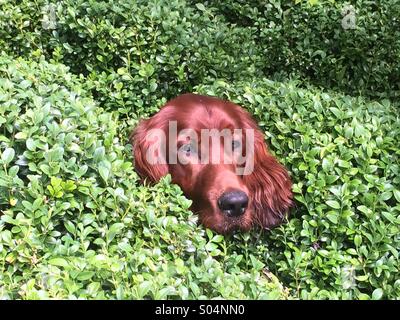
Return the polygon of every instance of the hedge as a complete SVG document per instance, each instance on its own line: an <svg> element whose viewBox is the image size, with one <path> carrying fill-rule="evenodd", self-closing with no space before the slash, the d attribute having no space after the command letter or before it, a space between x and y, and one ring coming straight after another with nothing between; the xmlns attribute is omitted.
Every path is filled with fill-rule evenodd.
<svg viewBox="0 0 400 320"><path fill-rule="evenodd" d="M270 78L281 79L294 78L323 87L342 91L354 95L362 94L372 97L381 97L398 98L400 93L400 3L396 0L388 0L376 2L367 0L337 1L325 0L287 0L266 2L261 0L249 2L244 0L228 1L218 1L208 0L205 5L217 9L218 13L222 14L231 25L247 28L252 34L265 59L262 73Z"/></svg>
<svg viewBox="0 0 400 320"><path fill-rule="evenodd" d="M257 51L257 47L247 30L233 27L225 23L223 17L201 6L190 6L183 0L148 0L133 1L109 0L100 2L92 0L61 0L49 10L46 0L39 0L33 5L31 0L23 0L16 10L13 0L0 3L0 45L8 54L33 58L43 54L47 59L62 63L70 67L73 73L88 76L96 84L91 89L96 97L106 109L117 106L124 112L133 107L137 109L154 104L155 98L172 97L181 92L192 90L198 83L212 82L217 76L232 80L252 76L260 70L261 58ZM53 25L47 22L51 18L55 21Z"/></svg>
<svg viewBox="0 0 400 320"><path fill-rule="evenodd" d="M264 270L265 264L246 250L236 251L226 254L231 244L221 237L196 225L197 218L188 210L190 201L183 197L181 190L167 177L158 185L152 188L141 186L134 172L126 133L119 131L118 114L104 111L82 87L83 80L71 74L65 66L44 62L30 62L1 55L0 61L0 208L0 297L7 299L79 298L100 299L229 298L284 298L287 293L274 275Z"/></svg>
<svg viewBox="0 0 400 320"><path fill-rule="evenodd" d="M399 173L400 135L399 95L399 4L394 0L386 0L377 4L363 0L346 3L337 1L280 1L246 3L242 1L118 1L60 1L54 7L55 26L49 19L53 14L44 0L15 2L7 0L0 3L0 229L0 297L7 299L79 298L94 299L188 299L211 298L241 299L397 299L400 295L399 266L400 182ZM293 180L296 205L287 224L268 232L259 230L223 237L197 225L197 217L189 211L190 202L168 176L155 186L142 185L133 169L128 135L138 120L153 114L171 97L188 90L224 97L244 106L255 116L273 152L289 170ZM356 11L356 29L341 28L343 6L352 4Z"/></svg>
<svg viewBox="0 0 400 320"><path fill-rule="evenodd" d="M290 170L294 182L293 189L297 205L288 224L264 235L261 242L257 237L252 248L264 248L264 261L297 298L308 299L360 299L379 298L394 299L399 297L400 291L399 269L400 227L400 143L398 137L400 133L400 116L397 104L391 104L389 100L371 101L362 97L356 98L314 88L302 89L298 82L279 83L270 81L229 83L222 80L210 86L200 86L196 89L202 93L224 97L247 107L256 117L274 153Z"/></svg>
<svg viewBox="0 0 400 320"><path fill-rule="evenodd" d="M399 117L394 106L386 100L379 102L369 102L315 89L301 90L296 83L282 84L266 80L251 84L244 82L229 84L221 80L210 86L198 86L198 92L226 97L249 108L258 119L276 156L288 167L293 178L297 204L289 223L269 233L252 232L224 238L196 225L196 217L188 209L190 203L167 176L157 187L142 186L133 170L126 130L119 131L118 112L110 113L100 108L81 86L83 80L69 74L65 67L42 62L38 63L1 57L1 193L1 291L4 298L44 298L48 297L71 298L210 298L214 297L233 298L396 298L399 294L398 267L400 190L399 169Z"/></svg>
<svg viewBox="0 0 400 320"><path fill-rule="evenodd" d="M181 91L191 91L196 84L210 83L219 77L228 80L270 78L282 80L289 78L301 79L303 84L311 83L318 86L342 91L354 95L362 94L371 97L386 97L394 99L400 95L400 3L396 0L387 0L377 3L366 0L340 1L323 0L281 1L214 1L172 0L131 1L109 0L100 2L92 0L63 0L49 7L47 0L22 0L16 8L14 1L7 0L0 3L0 46L10 54L30 57L43 54L69 66L74 73L90 74L94 78L108 79L107 87L124 84L124 89L136 91L137 86L144 81L148 85L131 100L121 92L117 92L119 104L138 107L140 103L154 103L149 96L172 97ZM125 68L137 75L132 79L126 76L116 80L118 68ZM347 17L355 16L354 26L346 29L341 26ZM104 93L104 86L100 86L97 93L107 105L108 95Z"/></svg>

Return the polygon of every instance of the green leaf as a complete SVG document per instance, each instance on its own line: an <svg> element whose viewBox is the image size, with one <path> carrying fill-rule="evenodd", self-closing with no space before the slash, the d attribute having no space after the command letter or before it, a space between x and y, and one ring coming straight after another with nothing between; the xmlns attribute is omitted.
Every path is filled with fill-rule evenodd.
<svg viewBox="0 0 400 320"><path fill-rule="evenodd" d="M101 177L102 177L104 181L107 181L110 175L111 165L111 163L106 160L104 160L99 163L99 173Z"/></svg>
<svg viewBox="0 0 400 320"><path fill-rule="evenodd" d="M26 132L18 132L15 136L16 139L19 140L25 140L27 136Z"/></svg>
<svg viewBox="0 0 400 320"><path fill-rule="evenodd" d="M95 272L91 271L84 271L78 274L80 275L77 276L77 280L82 281L88 280L92 278L95 274Z"/></svg>
<svg viewBox="0 0 400 320"><path fill-rule="evenodd" d="M43 198L39 198L35 200L32 205L32 210L35 211L39 209L43 202Z"/></svg>
<svg viewBox="0 0 400 320"><path fill-rule="evenodd" d="M355 235L354 238L354 242L357 248L358 247L361 245L362 241L362 237L359 235Z"/></svg>
<svg viewBox="0 0 400 320"><path fill-rule="evenodd" d="M9 230L5 230L0 233L1 237L5 243L10 244L11 244L12 240L13 236L12 238L12 234Z"/></svg>
<svg viewBox="0 0 400 320"><path fill-rule="evenodd" d="M167 298L167 297L171 295L175 295L176 291L176 289L174 287L170 286L163 288L159 291L157 293L156 299L159 300L163 300Z"/></svg>
<svg viewBox="0 0 400 320"><path fill-rule="evenodd" d="M50 168L48 165L45 164L41 164L43 165L39 165L41 166L39 167L42 172L49 176L51 175Z"/></svg>
<svg viewBox="0 0 400 320"><path fill-rule="evenodd" d="M93 158L96 163L101 161L104 160L105 154L105 149L102 145L102 147L96 148L96 149L93 155Z"/></svg>
<svg viewBox="0 0 400 320"><path fill-rule="evenodd" d="M151 289L152 287L152 282L148 281L144 281L139 285L138 290L140 297L142 297L146 296Z"/></svg>
<svg viewBox="0 0 400 320"><path fill-rule="evenodd" d="M64 148L62 147L55 147L47 153L46 154L45 156L48 161L51 162L58 162L63 160L64 150Z"/></svg>
<svg viewBox="0 0 400 320"><path fill-rule="evenodd" d="M66 221L65 220L64 225L68 232L69 232L74 235L75 235L75 231L76 232L74 224L70 221Z"/></svg>
<svg viewBox="0 0 400 320"><path fill-rule="evenodd" d="M389 221L392 223L395 223L396 222L396 218L390 213L386 211L383 211L381 212L384 217Z"/></svg>
<svg viewBox="0 0 400 320"><path fill-rule="evenodd" d="M36 149L36 145L35 140L31 139L33 138L28 138L26 141L26 145L27 149L31 151L35 151Z"/></svg>
<svg viewBox="0 0 400 320"><path fill-rule="evenodd" d="M327 217L332 223L337 224L338 220L338 215L334 213L329 213L326 215Z"/></svg>
<svg viewBox="0 0 400 320"><path fill-rule="evenodd" d="M113 240L116 235L124 228L124 224L122 223L115 223L111 225L107 233L107 239L109 242Z"/></svg>
<svg viewBox="0 0 400 320"><path fill-rule="evenodd" d="M398 202L400 203L400 191L395 189L394 191L393 189L393 194L395 198L397 201Z"/></svg>
<svg viewBox="0 0 400 320"><path fill-rule="evenodd" d="M14 165L16 166L12 166L9 170L8 173L10 177L14 177L18 174L19 170L19 166L18 165Z"/></svg>
<svg viewBox="0 0 400 320"><path fill-rule="evenodd" d="M361 300L370 300L370 299L369 295L363 293L359 293L361 294L358 294L358 299Z"/></svg>
<svg viewBox="0 0 400 320"><path fill-rule="evenodd" d="M341 207L338 201L333 200L329 200L325 202L327 203L326 204L331 207L335 209L340 209Z"/></svg>
<svg viewBox="0 0 400 320"><path fill-rule="evenodd" d="M150 64L144 64L141 67L140 71L139 69L139 75L140 75L147 78L153 75L154 71L155 71L154 67Z"/></svg>
<svg viewBox="0 0 400 320"><path fill-rule="evenodd" d="M360 137L366 134L366 130L361 124L357 123L356 123L355 127L355 131L354 132L356 137Z"/></svg>
<svg viewBox="0 0 400 320"><path fill-rule="evenodd" d="M201 11L205 11L206 10L205 6L201 3L197 3L195 6Z"/></svg>
<svg viewBox="0 0 400 320"><path fill-rule="evenodd" d="M120 75L123 75L127 73L127 69L122 67L121 67L117 69L117 73Z"/></svg>
<svg viewBox="0 0 400 320"><path fill-rule="evenodd" d="M363 213L367 215L371 214L372 212L373 211L364 205L360 205L362 206L358 206L357 209Z"/></svg>
<svg viewBox="0 0 400 320"><path fill-rule="evenodd" d="M328 251L324 249L320 249L322 250L318 250L318 253L324 257L328 257L329 255L329 251Z"/></svg>
<svg viewBox="0 0 400 320"><path fill-rule="evenodd" d="M322 167L325 172L329 172L327 171L331 170L332 166L331 162L325 158L322 161Z"/></svg>
<svg viewBox="0 0 400 320"><path fill-rule="evenodd" d="M36 125L40 124L43 120L44 119L44 115L43 111L39 110L36 110L33 116L33 121L35 125Z"/></svg>
<svg viewBox="0 0 400 320"><path fill-rule="evenodd" d="M351 127L347 127L345 130L345 136L348 140L349 139L353 136L353 132L355 130Z"/></svg>
<svg viewBox="0 0 400 320"><path fill-rule="evenodd" d="M356 276L355 278L357 281L364 282L368 280L369 279L369 275L363 275L359 276Z"/></svg>
<svg viewBox="0 0 400 320"><path fill-rule="evenodd" d="M3 163L7 165L8 164L14 159L15 153L14 149L12 148L6 148L3 152L1 158Z"/></svg>
<svg viewBox="0 0 400 320"><path fill-rule="evenodd" d="M78 178L80 178L87 172L88 168L88 166L86 165L82 165L76 173L75 171L75 176Z"/></svg>
<svg viewBox="0 0 400 320"><path fill-rule="evenodd" d="M383 290L380 288L378 288L374 290L372 294L372 299L375 300L380 300L382 298L383 294Z"/></svg>
<svg viewBox="0 0 400 320"><path fill-rule="evenodd" d="M379 197L380 200L385 201L389 200L392 196L392 192L388 191L387 192L383 192Z"/></svg>
<svg viewBox="0 0 400 320"><path fill-rule="evenodd" d="M51 265L59 266L64 267L68 267L69 265L69 264L65 259L61 258L54 258L52 259L51 259L47 262Z"/></svg>

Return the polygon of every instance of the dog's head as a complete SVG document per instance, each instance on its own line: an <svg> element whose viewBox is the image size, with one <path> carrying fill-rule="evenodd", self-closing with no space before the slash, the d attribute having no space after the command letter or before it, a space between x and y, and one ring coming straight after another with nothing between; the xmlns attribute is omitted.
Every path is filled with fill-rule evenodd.
<svg viewBox="0 0 400 320"><path fill-rule="evenodd" d="M228 233L236 229L247 230L255 223L264 228L271 228L281 223L292 203L291 182L287 172L268 151L263 135L252 118L244 109L233 103L212 97L190 94L184 94L170 101L155 115L149 119L141 121L136 129L132 132L131 139L136 171L144 179L154 183L170 172L173 182L181 187L185 195L193 201L192 210L198 214L203 225L220 233Z"/></svg>

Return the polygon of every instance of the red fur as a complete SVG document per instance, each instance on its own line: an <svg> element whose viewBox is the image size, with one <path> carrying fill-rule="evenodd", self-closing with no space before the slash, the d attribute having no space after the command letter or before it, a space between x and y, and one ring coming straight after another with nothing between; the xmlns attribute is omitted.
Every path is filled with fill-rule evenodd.
<svg viewBox="0 0 400 320"><path fill-rule="evenodd" d="M211 97L192 94L184 94L170 101L155 115L149 119L141 121L137 128L132 132L131 139L136 170L141 177L155 183L163 176L170 173L172 177L172 181L180 186L187 197L193 200L192 210L199 214L200 221L207 227L221 233L227 233L236 229L247 230L255 224L267 229L274 227L283 222L292 204L291 182L287 171L268 151L263 136L256 123L246 111L234 103ZM146 161L145 152L160 141L146 141L146 134L152 129L158 128L166 132L167 142L167 147L177 142L168 140L168 121L177 121L178 129L190 128L198 131L202 129L254 129L254 153L247 155L248 160L254 160L254 169L251 174L240 176L235 173L235 164L194 164L190 163L185 165L175 164L150 164ZM249 205L244 215L234 219L226 217L218 208L216 204L218 198L224 192L231 189L237 189L246 193L249 198Z"/></svg>

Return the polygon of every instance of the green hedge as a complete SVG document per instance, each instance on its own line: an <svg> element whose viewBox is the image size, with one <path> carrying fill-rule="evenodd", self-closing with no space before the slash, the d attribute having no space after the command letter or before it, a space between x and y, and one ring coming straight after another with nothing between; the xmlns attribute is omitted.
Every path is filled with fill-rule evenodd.
<svg viewBox="0 0 400 320"><path fill-rule="evenodd" d="M265 276L264 263L247 250L236 251L222 236L213 234L196 225L197 218L188 210L190 203L168 177L155 187L149 188L140 185L137 175L133 172L130 146L126 145L128 132L120 131L120 121L117 113L104 112L82 87L83 80L71 75L66 67L45 62L28 62L1 55L0 60L0 207L2 214L0 220L0 297L29 299L46 298L137 298L181 298L185 299L206 298L284 298L287 293L274 275Z"/></svg>
<svg viewBox="0 0 400 320"><path fill-rule="evenodd" d="M171 185L169 176L155 187L141 186L131 164L130 147L127 143L128 129L131 119L120 119L117 112L105 112L82 87L83 80L71 75L65 67L44 62L27 62L2 56L0 60L1 140L0 199L2 215L0 221L0 292L4 298L82 297L87 298L288 298L395 298L399 296L399 231L400 191L399 162L400 148L398 140L400 122L396 107L386 100L371 102L312 89L300 89L296 83L281 84L266 80L255 83L239 82L232 84L222 81L196 88L198 92L226 97L247 107L257 118L274 153L289 169L293 178L297 205L288 224L265 235L256 231L224 238L196 225L196 218L188 209L190 203L177 186Z"/></svg>
<svg viewBox="0 0 400 320"><path fill-rule="evenodd" d="M385 97L394 98L400 96L400 3L396 0L387 0L376 3L368 0L342 1L319 0L315 1L243 1L207 1L200 3L194 0L148 0L132 1L110 0L100 2L92 0L63 0L54 5L54 13L50 15L46 0L22 0L16 8L14 1L7 0L0 3L0 45L8 54L28 56L43 55L70 66L73 73L88 75L93 79L99 79L101 84L93 88L96 95L104 105L112 107L116 104L125 109L155 104L151 97L172 97L181 92L191 91L197 84L210 83L219 77L231 81L266 77L281 80L294 77L323 87L340 90L353 95L362 94L372 97ZM342 24L345 9L353 5L356 20L354 29L343 29ZM136 92L134 99L123 91ZM54 17L55 25L48 22L50 16ZM136 89L146 82L146 88Z"/></svg>
<svg viewBox="0 0 400 320"><path fill-rule="evenodd" d="M42 22L46 6L47 0L37 0L34 5L31 0L23 0L16 10L14 1L3 1L0 5L0 46L10 55L33 57L43 54L49 59L68 65L73 73L88 75L95 84L91 89L96 97L106 109L119 107L121 111L127 111L133 107L137 110L154 104L158 98L166 97L170 98L182 92L191 91L194 86L201 83L211 82L218 77L233 80L252 76L257 73L261 76L261 58L251 34L244 29L232 27L225 22L223 17L201 6L190 6L183 0L148 0L134 1L110 0L100 2L91 0L60 0L54 8L55 29L45 29L51 26Z"/></svg>
<svg viewBox="0 0 400 320"><path fill-rule="evenodd" d="M306 299L337 299L398 298L400 294L399 266L400 228L400 119L398 107L387 100L369 102L363 97L356 98L316 89L301 89L298 82L284 84L265 80L255 83L241 82L231 84L221 80L210 86L200 86L196 89L202 93L224 97L247 107L256 117L260 126L265 132L272 151L289 168L294 182L293 189L297 205L288 224L275 230L253 244L260 255L260 247L264 247L264 260L270 269L290 288L296 297Z"/></svg>
<svg viewBox="0 0 400 320"><path fill-rule="evenodd" d="M249 2L245 0L227 1L210 0L205 2L207 7L215 8L233 25L247 28L260 49L265 60L263 67L263 75L283 79L288 77L299 78L320 86L336 89L355 95L360 93L371 96L400 97L400 2L396 0L373 1L365 0L340 1L322 0L298 0L267 1L259 0ZM354 13L355 19L355 28L344 29L341 24L345 16L349 17ZM353 9L348 9L351 4Z"/></svg>
<svg viewBox="0 0 400 320"><path fill-rule="evenodd" d="M46 0L7 1L0 2L0 45L3 52L0 59L0 298L42 298L245 298L394 299L400 296L399 266L400 182L399 174L400 124L399 105L395 98L399 90L399 4L394 0L387 0L377 4L363 0L352 2L357 11L357 28L344 31L340 26L342 2L318 1L223 2L171 1L60 1L55 8L57 29L48 29L48 21L42 21ZM188 210L190 203L167 177L154 187L142 186L134 172L127 136L138 120L156 112L167 99L187 90L224 97L242 104L256 117L273 151L291 172L297 205L288 224L267 233L258 230L225 238L197 225L197 218ZM308 81L318 85L368 97L354 97L308 86ZM391 99L370 100L377 95ZM263 77L278 79L286 82L273 82ZM296 77L301 81L286 81Z"/></svg>

